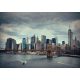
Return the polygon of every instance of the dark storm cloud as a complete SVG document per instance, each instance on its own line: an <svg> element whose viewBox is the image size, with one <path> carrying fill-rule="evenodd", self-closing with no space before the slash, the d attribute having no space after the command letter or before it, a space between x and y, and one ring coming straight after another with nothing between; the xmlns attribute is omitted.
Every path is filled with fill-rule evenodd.
<svg viewBox="0 0 80 80"><path fill-rule="evenodd" d="M62 19L64 21L74 21L80 19L80 13L78 12L68 12L66 13L62 13L62 16L61 14L60 19Z"/></svg>
<svg viewBox="0 0 80 80"><path fill-rule="evenodd" d="M14 19L16 19L14 17L7 13L1 12L0 15L0 25L3 24L9 24L15 21Z"/></svg>
<svg viewBox="0 0 80 80"><path fill-rule="evenodd" d="M58 30L57 29L61 30L60 29L59 27L63 28L64 27L62 23L65 23L66 26L66 22L72 22L70 21L80 20L80 13L78 12L60 12L62 13L58 12L3 12L1 13L0 14L0 27L2 27L0 30L0 31L4 31L4 29L2 25L5 24L5 25L10 24L18 25L13 27L17 28L16 27L22 28L24 27L23 26L33 28L31 29L41 29L45 28L53 30L52 29ZM18 35L17 32L14 31L12 32L5 31L5 33L9 34L13 36L14 35ZM62 31L56 31L61 34L63 34L65 33L65 31L62 33ZM22 26L18 26L20 25L24 25ZM14 26L10 26L8 27L12 27Z"/></svg>
<svg viewBox="0 0 80 80"><path fill-rule="evenodd" d="M28 19L26 18L28 17L24 18L26 17L19 15L21 16L15 15L19 13L13 13L9 12L11 13L0 13L0 24L22 24L23 22L26 23L30 20Z"/></svg>
<svg viewBox="0 0 80 80"><path fill-rule="evenodd" d="M71 21L75 20L80 19L80 13L75 13L69 12L63 13L65 12L61 13L63 12L59 13L61 12L58 13L54 12L45 12L47 13L43 12L45 13L41 12L35 12L37 13L33 12L35 13L31 12L33 13L26 12L28 13L24 12L25 13L21 12L21 13L16 12L14 13L11 12L7 13L0 13L0 24L13 23L20 23L18 24L23 23L28 23L26 24L31 23L40 23L37 25L42 25L40 24L41 22L44 26L44 22L51 20L54 20L54 18L58 18L58 20L66 21L70 21L71 19Z"/></svg>

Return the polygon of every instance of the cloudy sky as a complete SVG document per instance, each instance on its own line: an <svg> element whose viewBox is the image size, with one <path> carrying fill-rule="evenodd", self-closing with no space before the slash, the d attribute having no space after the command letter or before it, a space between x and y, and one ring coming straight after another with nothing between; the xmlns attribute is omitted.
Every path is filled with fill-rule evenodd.
<svg viewBox="0 0 80 80"><path fill-rule="evenodd" d="M3 13L0 13L0 47L5 47L5 43L7 38L13 38L18 42L16 43L21 43L23 37L27 37L28 35L29 39L32 35L36 34L34 35L39 36L40 39L41 35L46 35L48 39L49 38L56 37L58 38L58 42L61 43L62 40L66 41L66 44L68 40L68 36L67 33L69 28L69 24L74 34L75 35L76 35L78 40L80 40L80 13L78 12L67 12L63 13L62 11L62 13L58 12L13 12L15 13L11 12L4 13L6 12Z"/></svg>

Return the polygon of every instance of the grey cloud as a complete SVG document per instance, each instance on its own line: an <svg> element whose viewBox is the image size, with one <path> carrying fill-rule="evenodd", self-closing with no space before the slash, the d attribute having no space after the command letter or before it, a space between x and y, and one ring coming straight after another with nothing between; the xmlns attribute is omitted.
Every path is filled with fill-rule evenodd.
<svg viewBox="0 0 80 80"><path fill-rule="evenodd" d="M53 35L64 35L65 36L66 35L67 37L67 32L58 30L55 30L55 34L54 32Z"/></svg>
<svg viewBox="0 0 80 80"><path fill-rule="evenodd" d="M51 25L55 25L57 24L61 25L59 23L67 22L72 21L79 19L80 19L80 13L65 12L9 12L3 13L5 12L1 13L0 14L0 22L1 26L3 24L14 24L18 25L16 24L20 25L24 24L22 25L27 25L26 28L28 26L34 29L38 28L39 29L48 28L48 26L53 26L49 28L52 29L53 29L54 26ZM60 27L59 25L58 27Z"/></svg>
<svg viewBox="0 0 80 80"><path fill-rule="evenodd" d="M73 23L74 27L74 32L77 37L77 39L79 39L80 41L80 20L78 20Z"/></svg>
<svg viewBox="0 0 80 80"><path fill-rule="evenodd" d="M73 20L80 19L80 13L77 13L65 12L66 13L62 12L61 13L59 12L60 13L54 12L30 12L32 13L28 12L23 12L25 13L21 12L16 12L14 13L11 12L7 13L0 13L0 24L5 23L12 23L10 22L15 23L27 23L36 22L34 23L41 22L43 23L49 20L53 20L55 18L59 18L64 21L71 20Z"/></svg>
<svg viewBox="0 0 80 80"><path fill-rule="evenodd" d="M0 28L0 32L4 33L11 36L21 37L22 36L17 33L17 32L13 30L14 31L5 30L2 28ZM4 36L3 35L3 37L4 37Z"/></svg>
<svg viewBox="0 0 80 80"><path fill-rule="evenodd" d="M76 23L75 22L76 20L80 20L80 12L13 12L15 13L11 12L0 12L0 32L7 34L7 35L19 37L21 38L23 36L18 33L20 31L15 30L18 28L21 30L23 30L27 32L28 31L23 29L28 29L25 27L28 27L32 29L34 32L34 29L37 29L39 32L39 30L41 31L42 29L46 29L54 33L51 34L56 35L66 35L67 37L67 30L69 26L69 23L70 25L72 21L75 25L73 26L75 26L74 31L80 41L80 21ZM6 28L10 28L12 29L11 31ZM2 26L5 25L5 27ZM12 25L7 25L10 24ZM24 32L23 33L25 36Z"/></svg>

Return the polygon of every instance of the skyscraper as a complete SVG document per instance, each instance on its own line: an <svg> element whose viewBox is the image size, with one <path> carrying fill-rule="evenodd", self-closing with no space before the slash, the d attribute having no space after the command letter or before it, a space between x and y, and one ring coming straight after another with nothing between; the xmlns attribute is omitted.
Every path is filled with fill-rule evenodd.
<svg viewBox="0 0 80 80"><path fill-rule="evenodd" d="M41 43L44 43L42 44L46 43L46 36L45 35L41 35Z"/></svg>
<svg viewBox="0 0 80 80"><path fill-rule="evenodd" d="M52 44L53 42L56 46L56 38L52 38Z"/></svg>
<svg viewBox="0 0 80 80"><path fill-rule="evenodd" d="M42 42L38 41L36 43L36 50L41 50L41 43Z"/></svg>
<svg viewBox="0 0 80 80"><path fill-rule="evenodd" d="M65 43L65 41L62 41L62 45L66 44Z"/></svg>
<svg viewBox="0 0 80 80"><path fill-rule="evenodd" d="M46 49L46 36L45 35L41 35L41 47L43 50Z"/></svg>
<svg viewBox="0 0 80 80"><path fill-rule="evenodd" d="M26 50L26 38L23 38L22 41L22 51Z"/></svg>
<svg viewBox="0 0 80 80"><path fill-rule="evenodd" d="M34 34L31 38L31 49L35 49L36 39L35 35Z"/></svg>
<svg viewBox="0 0 80 80"><path fill-rule="evenodd" d="M29 50L29 37L27 37L26 40L26 49Z"/></svg>
<svg viewBox="0 0 80 80"><path fill-rule="evenodd" d="M49 40L51 39L46 39L46 44L49 44Z"/></svg>
<svg viewBox="0 0 80 80"><path fill-rule="evenodd" d="M21 53L22 49L22 43L17 44L19 45L18 48L18 52Z"/></svg>
<svg viewBox="0 0 80 80"><path fill-rule="evenodd" d="M31 43L35 43L36 42L36 38L34 34L31 38Z"/></svg>
<svg viewBox="0 0 80 80"><path fill-rule="evenodd" d="M29 44L29 37L27 37L27 41L26 39L27 44Z"/></svg>
<svg viewBox="0 0 80 80"><path fill-rule="evenodd" d="M40 41L39 40L38 36L37 35L36 42Z"/></svg>
<svg viewBox="0 0 80 80"><path fill-rule="evenodd" d="M16 40L12 39L13 38L8 38L6 44L6 50L16 50L17 49Z"/></svg>
<svg viewBox="0 0 80 80"><path fill-rule="evenodd" d="M69 27L68 34L68 45L70 46L70 50L71 48L73 37L73 33Z"/></svg>

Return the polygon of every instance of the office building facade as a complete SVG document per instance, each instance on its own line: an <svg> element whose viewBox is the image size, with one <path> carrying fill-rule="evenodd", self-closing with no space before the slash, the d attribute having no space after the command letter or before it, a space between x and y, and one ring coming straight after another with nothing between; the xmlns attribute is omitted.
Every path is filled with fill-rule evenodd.
<svg viewBox="0 0 80 80"><path fill-rule="evenodd" d="M31 49L35 49L36 42L36 38L34 34L31 38Z"/></svg>
<svg viewBox="0 0 80 80"><path fill-rule="evenodd" d="M22 51L26 50L27 47L26 42L26 38L23 38L22 41Z"/></svg>
<svg viewBox="0 0 80 80"><path fill-rule="evenodd" d="M56 45L56 38L52 38L52 43Z"/></svg>
<svg viewBox="0 0 80 80"><path fill-rule="evenodd" d="M46 49L46 36L45 35L41 35L41 49L44 50Z"/></svg>
<svg viewBox="0 0 80 80"><path fill-rule="evenodd" d="M13 38L8 38L6 44L6 50L17 50L16 40L12 39Z"/></svg>

